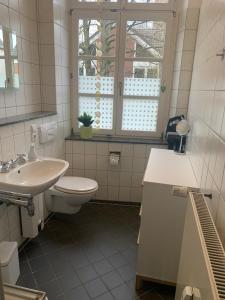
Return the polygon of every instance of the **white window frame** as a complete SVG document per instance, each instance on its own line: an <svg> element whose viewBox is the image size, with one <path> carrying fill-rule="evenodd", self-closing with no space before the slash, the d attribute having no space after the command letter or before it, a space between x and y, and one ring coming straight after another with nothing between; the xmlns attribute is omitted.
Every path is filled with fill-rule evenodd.
<svg viewBox="0 0 225 300"><path fill-rule="evenodd" d="M117 0L117 2L104 2L100 0L95 2L90 2L86 0L86 2L79 2L79 0L75 0L71 1L71 8L74 9L80 8L85 10L88 9L90 10L98 8L105 9L117 9L124 8L134 10L140 9L141 10L149 10L154 11L152 10L161 11L169 11L173 10L176 11L177 1L179 0L168 0L168 3L129 3L128 0ZM87 6L88 3L88 8Z"/></svg>
<svg viewBox="0 0 225 300"><path fill-rule="evenodd" d="M115 20L118 25L118 32L120 29L120 34L117 32L116 41L116 53L119 53L119 60L115 59L115 73L118 77L114 84L113 118L113 130L98 129L97 134L104 135L134 137L151 137L159 138L161 135L166 125L169 114L170 98L174 53L176 30L172 30L177 21L175 20L173 10L176 1L172 0L167 4L146 4L134 3L130 4L125 0L121 0L121 3L88 3L88 8L86 3L81 2L76 4L78 8L73 10L72 17L71 43L72 47L71 52L71 73L73 74L71 87L72 105L72 123L74 132L79 132L78 122L77 119L79 110L78 89L78 37L78 22L79 18L101 19L104 15L104 19ZM159 109L156 132L126 131L122 130L122 115L123 103L119 85L124 82L123 66L125 61L124 56L124 51L118 51L118 49L125 49L126 33L126 20L142 20L165 21L167 25L165 49L162 64L163 71L162 84L166 86L166 91L160 95ZM127 9L117 10L122 3ZM134 58L134 60L147 61L151 61L148 59L138 59ZM148 99L154 99L154 97L148 97ZM143 11L142 8L147 9L147 11ZM119 61L124 63L119 65ZM136 9L140 7L142 9Z"/></svg>

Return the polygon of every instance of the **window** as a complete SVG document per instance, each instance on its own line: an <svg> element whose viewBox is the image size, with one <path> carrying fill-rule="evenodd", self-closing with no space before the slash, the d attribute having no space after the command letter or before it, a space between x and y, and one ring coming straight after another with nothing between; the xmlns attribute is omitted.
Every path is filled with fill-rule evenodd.
<svg viewBox="0 0 225 300"><path fill-rule="evenodd" d="M118 1L84 1L88 2L97 2L92 10L82 9L75 9L73 16L73 60L74 86L73 90L74 106L74 130L80 130L77 117L84 112L91 114L94 119L93 127L97 129L99 134L123 135L132 136L160 136L168 116L169 94L167 90L161 89L161 85L169 85L169 75L168 71L172 72L171 63L172 59L169 42L169 38L173 14L169 11L159 13L151 10L126 11L118 9L98 9L103 5ZM169 3L169 1L128 1L127 4L137 5L141 3L150 4Z"/></svg>
<svg viewBox="0 0 225 300"><path fill-rule="evenodd" d="M0 89L11 88L19 88L19 67L17 45L17 39L16 34L12 32L8 29L0 26Z"/></svg>

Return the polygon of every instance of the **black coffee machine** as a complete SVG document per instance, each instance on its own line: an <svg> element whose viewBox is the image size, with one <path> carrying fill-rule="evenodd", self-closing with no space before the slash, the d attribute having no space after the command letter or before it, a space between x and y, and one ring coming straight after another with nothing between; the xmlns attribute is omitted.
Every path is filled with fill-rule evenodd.
<svg viewBox="0 0 225 300"><path fill-rule="evenodd" d="M166 130L166 140L168 144L168 148L169 150L173 150L177 152L179 152L181 140L181 136L178 135L176 131L176 127L179 122L184 119L185 119L184 115L179 115L181 116L176 116L172 118L169 119ZM181 154L185 152L186 139L186 136L184 136L182 140Z"/></svg>

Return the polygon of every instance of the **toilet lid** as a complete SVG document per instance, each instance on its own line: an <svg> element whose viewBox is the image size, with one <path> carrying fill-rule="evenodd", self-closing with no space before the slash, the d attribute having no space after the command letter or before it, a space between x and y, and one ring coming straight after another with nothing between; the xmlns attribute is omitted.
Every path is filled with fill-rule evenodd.
<svg viewBox="0 0 225 300"><path fill-rule="evenodd" d="M59 181L55 184L54 188L60 191L64 191L68 193L85 193L90 192L94 190L97 190L98 186L97 182L94 180L86 178L80 177L68 176L64 176L59 179Z"/></svg>

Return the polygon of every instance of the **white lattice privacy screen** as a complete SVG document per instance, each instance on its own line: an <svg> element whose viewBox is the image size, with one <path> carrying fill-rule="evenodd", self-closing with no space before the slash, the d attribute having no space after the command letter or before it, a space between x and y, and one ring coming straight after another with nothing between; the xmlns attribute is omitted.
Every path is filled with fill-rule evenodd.
<svg viewBox="0 0 225 300"><path fill-rule="evenodd" d="M100 111L101 115L100 120L100 128L103 129L112 129L113 123L113 98L107 97L101 97L100 104L100 109L97 110ZM96 101L95 96L91 97L85 96L80 96L79 99L79 115L85 112L95 117L96 107ZM94 121L93 125L94 129L96 126L95 122Z"/></svg>
<svg viewBox="0 0 225 300"><path fill-rule="evenodd" d="M132 95L139 96L159 96L160 94L160 79L142 78L125 78L124 93L124 95L130 96L129 95L134 96Z"/></svg>
<svg viewBox="0 0 225 300"><path fill-rule="evenodd" d="M112 77L101 77L97 79L96 76L79 76L79 93L91 94L95 94L96 92L96 85L98 85L98 90L100 90L101 94L113 95L114 93L114 78Z"/></svg>
<svg viewBox="0 0 225 300"><path fill-rule="evenodd" d="M157 128L158 106L158 100L151 100L129 99L124 99L123 104L123 113L122 130L144 131L148 131L155 132Z"/></svg>
<svg viewBox="0 0 225 300"><path fill-rule="evenodd" d="M160 96L160 79L142 78L125 78L124 95L149 96ZM102 77L97 80L95 76L79 76L79 93L92 94L96 94L96 84L100 84L100 89L101 94L114 95L114 77Z"/></svg>
<svg viewBox="0 0 225 300"><path fill-rule="evenodd" d="M128 3L167 3L170 1L168 0L149 0L151 1L147 0L128 0Z"/></svg>

